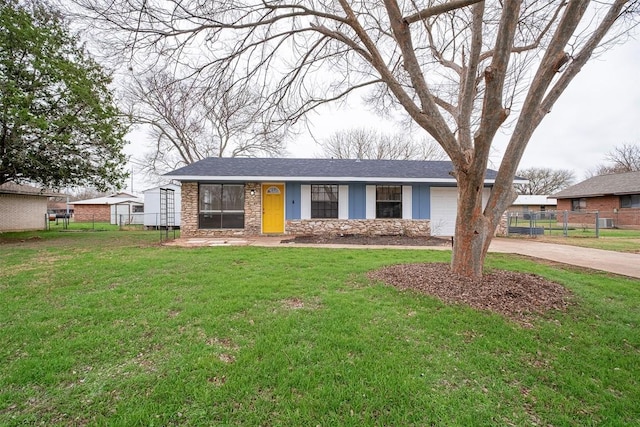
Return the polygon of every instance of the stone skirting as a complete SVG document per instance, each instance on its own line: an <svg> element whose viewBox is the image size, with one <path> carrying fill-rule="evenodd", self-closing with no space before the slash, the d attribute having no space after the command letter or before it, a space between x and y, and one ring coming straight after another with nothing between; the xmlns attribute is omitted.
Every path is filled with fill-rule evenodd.
<svg viewBox="0 0 640 427"><path fill-rule="evenodd" d="M310 219L308 220L287 220L285 226L286 234L297 235L338 235L342 234L381 235L431 236L430 220L388 219L351 219L347 220L337 219Z"/></svg>

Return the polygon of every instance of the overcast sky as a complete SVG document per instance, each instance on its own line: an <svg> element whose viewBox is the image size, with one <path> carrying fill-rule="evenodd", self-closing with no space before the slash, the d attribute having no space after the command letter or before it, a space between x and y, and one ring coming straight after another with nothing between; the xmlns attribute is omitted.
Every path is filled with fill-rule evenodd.
<svg viewBox="0 0 640 427"><path fill-rule="evenodd" d="M615 146L624 143L640 143L640 40L631 40L623 45L616 46L589 62L572 82L534 134L519 167L546 167L575 170L577 179L582 180L587 170L592 169L598 164L604 162L604 156ZM364 111L341 111L316 117L313 132L316 138L326 137L337 129L371 125L375 126L380 120ZM289 151L293 157L313 157L318 149L309 136L303 134L289 145ZM506 143L506 135L498 135L496 145L500 155ZM500 161L497 156L493 161Z"/></svg>
<svg viewBox="0 0 640 427"><path fill-rule="evenodd" d="M640 41L631 40L625 44L614 48L588 63L578 75L557 102L553 110L543 121L530 142L521 163L521 167L542 166L575 170L578 178L582 178L585 171L604 161L604 157L614 146L624 144L640 144Z"/></svg>
<svg viewBox="0 0 640 427"><path fill-rule="evenodd" d="M584 179L587 171L604 162L605 154L615 146L625 143L640 144L640 40L630 40L624 44L615 47L588 63L569 86L534 134L523 157L520 168L533 167L544 167L573 170L578 181ZM302 134L288 144L289 157L315 158L319 150L313 139L324 139L337 130L358 127L376 126L381 120L368 113L365 108L355 108L351 110L329 111L313 116L312 137L307 134ZM507 138L499 134L496 146L497 152L492 160L498 163ZM139 144L132 145L127 148L127 153L136 156L140 154ZM136 177L136 192L151 186L138 181L140 177ZM145 135L136 132L130 139L139 142Z"/></svg>

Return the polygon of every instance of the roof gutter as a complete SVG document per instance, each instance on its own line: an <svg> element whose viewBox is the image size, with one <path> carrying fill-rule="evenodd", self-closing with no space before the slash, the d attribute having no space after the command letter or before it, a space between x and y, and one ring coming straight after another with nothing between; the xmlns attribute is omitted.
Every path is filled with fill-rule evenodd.
<svg viewBox="0 0 640 427"><path fill-rule="evenodd" d="M435 178L397 177L329 177L307 176L211 176L189 175L170 175L168 174L164 176L180 181L210 181L223 182L227 181L242 182L252 181L265 182L279 182L283 181L294 182L325 182L329 181L334 182L383 182L404 183L408 182L427 183L458 184L454 178ZM485 179L484 184L494 184L496 179ZM514 180L514 184L523 184L527 182L526 180Z"/></svg>

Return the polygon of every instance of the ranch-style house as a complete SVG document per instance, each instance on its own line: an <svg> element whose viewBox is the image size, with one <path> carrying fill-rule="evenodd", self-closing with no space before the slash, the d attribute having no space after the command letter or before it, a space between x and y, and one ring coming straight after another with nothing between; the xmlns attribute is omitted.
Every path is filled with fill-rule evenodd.
<svg viewBox="0 0 640 427"><path fill-rule="evenodd" d="M207 158L169 173L164 176L181 182L182 204L181 228L183 237L226 236L342 234L437 236L454 235L457 201L456 179L451 175L452 165L447 161L308 159L280 158ZM495 170L487 170L483 192L484 200L488 199L496 174Z"/></svg>

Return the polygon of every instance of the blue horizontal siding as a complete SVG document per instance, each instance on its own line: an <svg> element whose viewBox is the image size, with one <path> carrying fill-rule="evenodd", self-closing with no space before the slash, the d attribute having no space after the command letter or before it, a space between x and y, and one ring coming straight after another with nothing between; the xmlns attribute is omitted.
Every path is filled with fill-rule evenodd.
<svg viewBox="0 0 640 427"><path fill-rule="evenodd" d="M413 219L430 219L430 186L425 184L414 184L412 192L412 215Z"/></svg>
<svg viewBox="0 0 640 427"><path fill-rule="evenodd" d="M412 215L413 219L430 219L430 191L431 185L427 184L413 184L412 197ZM349 183L349 219L366 219L366 184L362 183ZM285 216L287 220L296 220L301 218L301 183L293 182L286 182L286 197Z"/></svg>
<svg viewBox="0 0 640 427"><path fill-rule="evenodd" d="M366 184L352 183L349 186L349 219L366 219Z"/></svg>
<svg viewBox="0 0 640 427"><path fill-rule="evenodd" d="M301 195L301 184L294 182L286 182L286 195L285 218L288 220L292 220L301 219L301 207L300 203Z"/></svg>

